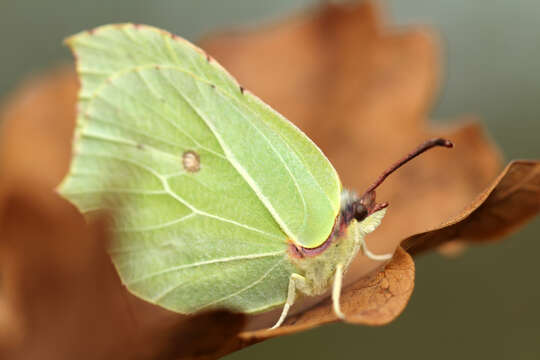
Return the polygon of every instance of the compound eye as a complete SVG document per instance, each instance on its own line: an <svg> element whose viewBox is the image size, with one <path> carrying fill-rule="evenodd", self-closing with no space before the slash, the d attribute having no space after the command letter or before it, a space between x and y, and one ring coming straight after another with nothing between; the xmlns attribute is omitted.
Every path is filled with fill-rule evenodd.
<svg viewBox="0 0 540 360"><path fill-rule="evenodd" d="M363 220L367 217L368 213L368 209L360 202L355 202L354 205L353 213L353 217L359 222Z"/></svg>

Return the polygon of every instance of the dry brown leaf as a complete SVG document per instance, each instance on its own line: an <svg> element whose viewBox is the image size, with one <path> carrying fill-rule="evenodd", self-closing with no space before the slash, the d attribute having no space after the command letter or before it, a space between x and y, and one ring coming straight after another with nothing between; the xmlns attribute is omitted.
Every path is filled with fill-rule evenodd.
<svg viewBox="0 0 540 360"><path fill-rule="evenodd" d="M71 154L71 141L75 124L75 109L77 96L78 84L75 74L71 67L65 66L40 77L27 80L5 103L1 109L0 118L0 161L3 170L0 174L3 184L9 182L16 183L21 180L31 179L49 188L56 186L67 172Z"/></svg>
<svg viewBox="0 0 540 360"><path fill-rule="evenodd" d="M105 237L101 226L87 227L81 215L70 205L51 195L44 195L30 187L7 196L0 223L1 240L0 245L3 299L18 319L23 335L19 342L12 343L4 358L16 359L45 358L45 359L75 357L79 354L95 352L97 359L109 352L121 355L121 347L132 346L129 323L130 316L128 312L110 311L123 308L119 305L124 302L119 288L114 289L114 274L105 255ZM111 324L118 324L111 331L99 332ZM59 345L59 339L65 340Z"/></svg>
<svg viewBox="0 0 540 360"><path fill-rule="evenodd" d="M159 351L146 358L150 359L167 360L167 359L176 360L182 359L205 360L216 359L236 350L239 348L237 334L241 331L245 324L243 315L239 314L235 314L225 311L211 311L213 312L204 313L189 317L171 327L166 327L161 339L157 342ZM164 328L158 326L158 330Z"/></svg>
<svg viewBox="0 0 540 360"><path fill-rule="evenodd" d="M202 314L183 321L171 321L151 326L142 326L128 304L127 299L131 295L122 287L106 252L106 235L103 222L89 226L73 206L49 191L36 191L35 187L26 186L7 195L0 218L0 272L2 281L1 296L5 314L12 320L8 325L19 330L16 337L0 332L0 359L162 359L199 358L201 354L221 354L224 348L244 325L243 316L222 312ZM198 341L190 342L196 334Z"/></svg>
<svg viewBox="0 0 540 360"><path fill-rule="evenodd" d="M490 187L483 192L460 216L447 222L436 229L409 237L403 243L404 248L413 254L425 251L453 240L458 240L470 242L485 242L504 235L512 231L537 214L540 210L540 161L515 161L509 164L506 168Z"/></svg>
<svg viewBox="0 0 540 360"><path fill-rule="evenodd" d="M362 192L384 168L422 141L435 135L449 137L457 145L454 151L437 150L408 165L391 177L378 193L379 201L390 201L390 209L381 227L368 238L370 249L380 253L398 250L386 267L359 255L348 274L346 281L349 285L343 292L343 307L351 322L373 325L381 325L392 321L406 306L414 285L414 265L410 257L399 246L401 239L433 227L458 214L495 178L500 168L500 156L478 124L467 119L462 126L445 129L432 129L424 122L437 87L439 66L437 38L428 30L420 28L389 29L380 22L376 7L369 2L336 5L326 4L314 11L262 29L217 36L203 40L202 46L236 76L243 85L269 103L298 125L323 149L337 169L345 185ZM68 166L74 116L76 80L71 70L64 70L28 84L20 90L1 115L4 121L0 152L5 182L18 183L20 179L33 179L51 189L59 182ZM240 329L241 320L224 315L218 325L210 325L216 316L182 317L144 302L130 295L126 295L127 306L140 329L152 329L160 323L162 330L161 357L212 358L268 338L298 331L336 320L330 309L329 301L323 297L308 299L294 309L293 314L283 327L275 331L258 330L273 324L280 310L252 317L249 329L232 338ZM480 221L470 223L468 232L478 228L478 238L489 229ZM193 340L193 334L204 333L209 329L214 331L205 342ZM526 217L507 217L506 230ZM188 337L176 338L180 347L166 347L177 334ZM189 336L185 334L188 329L195 332Z"/></svg>

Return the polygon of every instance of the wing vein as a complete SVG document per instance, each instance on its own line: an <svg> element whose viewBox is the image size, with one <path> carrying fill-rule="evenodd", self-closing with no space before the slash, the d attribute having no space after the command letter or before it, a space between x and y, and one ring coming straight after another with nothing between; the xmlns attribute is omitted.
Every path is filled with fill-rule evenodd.
<svg viewBox="0 0 540 360"><path fill-rule="evenodd" d="M121 126L119 122L115 123L103 120L94 116L86 115L86 118L92 121L96 121L110 126L115 127L122 131L127 131L132 132L138 135L154 140L164 144L169 145L175 147L184 148L188 147L183 144L178 143L174 143L162 138L153 136L146 133L141 132L132 128L128 128ZM83 135L87 131L86 127L83 131ZM219 156L223 157L222 155Z"/></svg>
<svg viewBox="0 0 540 360"><path fill-rule="evenodd" d="M211 153L218 155L220 155L213 150L201 144L194 138L183 130L174 122L170 120L157 111L151 106L144 102L142 102L137 99L130 93L124 89L111 82L111 86L123 93L134 101L142 105L146 108L151 112L164 121L168 123L175 129L188 138L193 141L194 145ZM142 76L136 67L135 71L147 87L154 97L156 97L156 95L152 89ZM106 102L108 101L102 96L99 97Z"/></svg>
<svg viewBox="0 0 540 360"><path fill-rule="evenodd" d="M115 232L123 232L121 233L130 232L140 232L158 230L172 226L182 222L196 215L197 214L193 212L189 214L174 220L168 222L155 225L152 225L141 227L119 228L115 229Z"/></svg>
<svg viewBox="0 0 540 360"><path fill-rule="evenodd" d="M129 145L137 148L138 143L130 139L117 138L113 137L109 137L98 134L86 132L81 135L88 138L92 138L97 140L101 140L107 142L125 145ZM166 151L161 150L150 145L144 144L146 148L154 152L159 153L168 157L178 160L179 156Z"/></svg>
<svg viewBox="0 0 540 360"><path fill-rule="evenodd" d="M244 114L235 104L234 99L227 95L224 95L232 99L231 104L244 119L250 125L260 134L278 158L285 168L289 176L292 180L295 186L296 190L302 201L304 211L303 212L303 223L302 228L305 226L307 218L307 205L305 200L304 195L298 183L298 179L296 177L292 172L287 164L283 158L276 149L272 143L263 132L248 119ZM258 115L251 110L252 109L246 108L254 117Z"/></svg>
<svg viewBox="0 0 540 360"><path fill-rule="evenodd" d="M237 171L244 179L255 193L271 214L274 219L286 234L292 239L297 240L295 234L290 230L285 222L281 218L267 197L263 194L258 185L245 169L239 163L232 152L208 119L205 118L201 112L167 77L164 77L192 108L206 124L221 146L226 156L229 161ZM194 77L195 81L198 80Z"/></svg>
<svg viewBox="0 0 540 360"><path fill-rule="evenodd" d="M280 260L282 261L279 261L274 265L267 271L258 279L245 287L235 292L223 297L219 299L203 305L199 308L202 308L210 306L224 301L240 294L246 291L255 286L264 280L277 266L281 264L284 260Z"/></svg>
<svg viewBox="0 0 540 360"><path fill-rule="evenodd" d="M80 195L85 194L106 193L112 193L129 194L152 195L162 195L167 194L165 191L159 190L132 189L123 189L120 188L116 189L89 189L82 191L75 191L63 192L64 195Z"/></svg>
<svg viewBox="0 0 540 360"><path fill-rule="evenodd" d="M162 182L165 189L169 194L171 196L181 203L189 207L193 211L200 215L215 219L220 221L229 223L258 233L263 234L272 238L281 239L279 236L265 232L265 231L255 228L245 224L240 223L236 221L218 216L198 209L196 208L172 191L166 179L162 178Z"/></svg>
<svg viewBox="0 0 540 360"><path fill-rule="evenodd" d="M182 204L188 207L192 211L200 215L215 219L220 221L229 223L270 237L271 238L281 239L281 237L250 226L236 221L218 216L198 209L178 195L170 188L166 177L161 175L153 169L136 161L109 155L86 153L79 153L80 156L86 156L108 158L126 162L137 166L149 172L157 178L161 183L166 193Z"/></svg>
<svg viewBox="0 0 540 360"><path fill-rule="evenodd" d="M126 283L129 286L139 282L153 278L157 276L176 271L186 269L215 264L220 263L225 263L237 261L258 259L268 257L282 256L285 252L282 250L268 253L253 254L236 256L234 256L207 260L189 264L185 264L173 267L149 274L139 278ZM172 290L167 289L167 292L172 291L180 285L180 284L173 286ZM156 300L162 299L161 294Z"/></svg>

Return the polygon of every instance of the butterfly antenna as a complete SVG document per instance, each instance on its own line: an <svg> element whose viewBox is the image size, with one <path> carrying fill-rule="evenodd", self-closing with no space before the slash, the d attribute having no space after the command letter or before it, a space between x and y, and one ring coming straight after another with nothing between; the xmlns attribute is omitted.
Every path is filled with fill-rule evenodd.
<svg viewBox="0 0 540 360"><path fill-rule="evenodd" d="M437 139L432 139L425 142L418 147L412 152L407 155L394 164L380 175L378 179L371 185L368 188L365 192L364 195L371 192L377 188L389 175L402 166L414 158L428 150L435 147L440 146L449 148L453 148L453 143L447 139L439 138L435 138Z"/></svg>
<svg viewBox="0 0 540 360"><path fill-rule="evenodd" d="M384 208L388 206L388 203L375 203L375 189L381 184L382 184L387 177L399 168L414 158L432 148L439 146L449 148L453 148L453 143L447 139L441 138L436 138L427 141L420 145L416 149L394 164L380 175L375 182L371 184L365 192L356 203L354 217L358 220L365 218L368 215Z"/></svg>

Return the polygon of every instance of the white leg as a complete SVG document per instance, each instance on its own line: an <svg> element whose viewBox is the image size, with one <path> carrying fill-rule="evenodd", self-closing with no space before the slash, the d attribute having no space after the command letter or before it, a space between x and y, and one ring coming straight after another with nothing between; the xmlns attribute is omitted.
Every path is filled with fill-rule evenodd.
<svg viewBox="0 0 540 360"><path fill-rule="evenodd" d="M393 257L393 253L390 253L378 255L371 252L367 247L367 245L365 239L362 242L362 248L365 255L369 258L373 260L379 261L383 261L391 259Z"/></svg>
<svg viewBox="0 0 540 360"><path fill-rule="evenodd" d="M334 312L339 319L345 319L345 316L340 307L340 295L342 286L343 270L343 264L339 263L336 267L336 270L333 284L332 295L333 306Z"/></svg>
<svg viewBox="0 0 540 360"><path fill-rule="evenodd" d="M290 306L288 303L286 303L283 308L282 312L279 319L278 320L270 329L271 330L278 328L284 321L288 313Z"/></svg>
<svg viewBox="0 0 540 360"><path fill-rule="evenodd" d="M301 289L305 287L305 278L298 274L293 273L290 278L288 288L288 292L287 299L279 319L271 329L275 329L279 327L284 321L288 313L290 306L292 306L296 298L296 289L299 288Z"/></svg>

